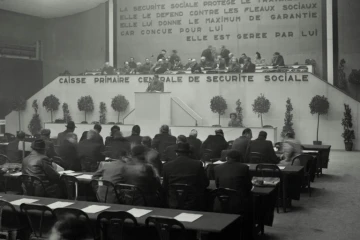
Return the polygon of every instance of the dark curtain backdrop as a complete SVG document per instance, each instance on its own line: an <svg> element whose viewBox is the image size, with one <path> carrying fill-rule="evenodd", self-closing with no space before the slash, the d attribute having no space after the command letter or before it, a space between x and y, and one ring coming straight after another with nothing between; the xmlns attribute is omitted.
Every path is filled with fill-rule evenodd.
<svg viewBox="0 0 360 240"><path fill-rule="evenodd" d="M43 85L43 75L42 62L33 60L14 59L6 58L0 58L0 119L4 119L5 117L10 111L12 101L18 97L23 96L26 100L33 95L41 89ZM31 107L31 103L28 103L27 107Z"/></svg>

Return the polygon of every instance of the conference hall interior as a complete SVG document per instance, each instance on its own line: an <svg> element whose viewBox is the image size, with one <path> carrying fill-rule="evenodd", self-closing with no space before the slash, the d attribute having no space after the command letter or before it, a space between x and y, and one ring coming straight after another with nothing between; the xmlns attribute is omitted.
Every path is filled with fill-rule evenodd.
<svg viewBox="0 0 360 240"><path fill-rule="evenodd" d="M255 240L323 240L360 239L359 205L360 137L360 53L359 40L360 2L352 0L47 0L0 0L0 239L101 240L135 239L158 240L220 240L224 239Z"/></svg>

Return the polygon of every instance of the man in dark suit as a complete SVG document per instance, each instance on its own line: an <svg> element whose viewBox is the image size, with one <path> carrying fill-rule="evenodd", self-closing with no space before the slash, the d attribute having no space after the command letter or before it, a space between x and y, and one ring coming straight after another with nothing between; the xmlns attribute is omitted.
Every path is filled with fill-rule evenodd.
<svg viewBox="0 0 360 240"><path fill-rule="evenodd" d="M226 66L228 66L230 58L229 56L230 52L227 48L226 50L226 47L223 45L221 49L220 55L222 59L223 58L225 60Z"/></svg>
<svg viewBox="0 0 360 240"><path fill-rule="evenodd" d="M97 170L98 162L104 161L106 157L102 154L105 150L104 145L99 143L98 138L98 133L94 130L90 130L87 134L87 139L79 143L78 148L78 158L80 159L82 171L87 172L94 172Z"/></svg>
<svg viewBox="0 0 360 240"><path fill-rule="evenodd" d="M169 207L172 208L176 207L177 203L176 197L174 192L172 191L171 186L173 184L188 184L192 188L188 194L188 197L185 201L184 208L188 210L200 210L202 205L205 191L209 184L209 181L206 176L202 163L190 158L189 155L191 151L189 143L179 143L178 146L177 153L178 157L174 160L164 165L163 170L163 188L166 195L167 202Z"/></svg>
<svg viewBox="0 0 360 240"><path fill-rule="evenodd" d="M164 92L164 82L160 81L159 79L159 75L155 74L153 79L150 83L147 89L146 88L146 92Z"/></svg>
<svg viewBox="0 0 360 240"><path fill-rule="evenodd" d="M146 149L145 154L145 158L146 162L150 164L154 167L157 172L157 176L161 176L162 172L162 162L160 158L160 154L155 149L151 148L151 143L152 141L150 137L148 136L146 136L142 138L141 145L143 145Z"/></svg>
<svg viewBox="0 0 360 240"><path fill-rule="evenodd" d="M161 154L163 154L164 150L169 146L176 144L176 137L172 136L169 132L170 130L168 125L162 125L160 129L160 133L154 136L152 143L152 148L153 148L159 152Z"/></svg>
<svg viewBox="0 0 360 240"><path fill-rule="evenodd" d="M16 139L10 142L7 147L7 155L11 163L21 163L22 159L22 152L23 151L19 150L19 143L20 141L24 141L25 137L25 133L21 131L19 131L18 133L17 131Z"/></svg>
<svg viewBox="0 0 360 240"><path fill-rule="evenodd" d="M251 161L249 158L249 154L253 152L256 152L262 154L263 158L263 163L276 164L279 162L279 161L276 155L273 147L273 143L270 141L266 140L268 134L264 131L260 131L258 138L255 140L251 141L247 154L247 161Z"/></svg>
<svg viewBox="0 0 360 240"><path fill-rule="evenodd" d="M100 144L104 144L104 142L103 138L100 134L101 130L102 130L102 126L101 125L97 123L98 124L95 124L93 128L98 134L98 138L97 138ZM87 139L87 135L88 131L84 131L79 141L80 142Z"/></svg>
<svg viewBox="0 0 360 240"><path fill-rule="evenodd" d="M111 128L110 136L106 137L105 140L105 146L109 146L112 141L113 141L113 137L115 133L116 132L120 132L120 127L116 125L115 125L112 127Z"/></svg>
<svg viewBox="0 0 360 240"><path fill-rule="evenodd" d="M246 156L247 150L251 141L252 137L252 132L250 128L247 128L243 130L242 135L233 142L232 149L235 150L239 151L242 156L242 160L244 161Z"/></svg>
<svg viewBox="0 0 360 240"><path fill-rule="evenodd" d="M74 122L73 121L69 121L66 126L66 130L65 131L58 134L57 139L57 145L59 145L60 146L65 138L65 135L68 133L73 133L76 127Z"/></svg>
<svg viewBox="0 0 360 240"><path fill-rule="evenodd" d="M168 162L173 160L177 158L177 154L176 151L178 147L177 143L185 143L187 142L187 138L183 135L179 135L176 140L176 143L172 145L167 147L163 153L162 157L162 161Z"/></svg>
<svg viewBox="0 0 360 240"><path fill-rule="evenodd" d="M73 133L67 133L64 140L62 145L59 148L59 150L58 154L61 158L63 162L61 164L64 168L66 170L81 171L81 166L79 158L78 160L77 142L77 138L75 134Z"/></svg>
<svg viewBox="0 0 360 240"><path fill-rule="evenodd" d="M208 46L208 48L203 51L201 55L201 57L205 57L207 63L208 62L214 62L214 60L212 50L212 46Z"/></svg>
<svg viewBox="0 0 360 240"><path fill-rule="evenodd" d="M254 73L256 69L255 63L254 65L251 61L251 59L252 58L248 57L244 59L243 73Z"/></svg>
<svg viewBox="0 0 360 240"><path fill-rule="evenodd" d="M224 137L224 134L222 129L219 129L215 131L215 135L209 135L207 139L203 142L202 149L202 154L204 154L204 152L209 151L210 153L211 158L219 158L221 157L221 153L222 151L227 149L228 148L228 144Z"/></svg>
<svg viewBox="0 0 360 240"><path fill-rule="evenodd" d="M57 154L55 150L54 145L50 138L51 131L48 129L42 129L40 133L40 138L43 139L46 145L46 153L47 157L52 158L55 156L57 156Z"/></svg>
<svg viewBox="0 0 360 240"><path fill-rule="evenodd" d="M48 197L61 198L62 194L59 184L60 175L54 168L48 157L45 155L46 149L46 145L43 139L36 139L32 144L31 148L33 149L29 155L23 160L22 169L22 173L25 174L37 177L41 180L44 186ZM44 196L44 194L41 186L35 184L35 196ZM25 192L26 195L26 188L24 188Z"/></svg>
<svg viewBox="0 0 360 240"><path fill-rule="evenodd" d="M135 125L134 127L133 125L132 132L131 136L126 137L126 138L130 143L133 146L137 145L141 145L142 136L141 138L140 134L141 130L139 125Z"/></svg>
<svg viewBox="0 0 360 240"><path fill-rule="evenodd" d="M201 140L197 138L198 133L197 130L193 129L194 130L191 130L189 137L188 136L187 141L190 145L193 151L192 155L194 159L200 160L201 156L201 150L202 142Z"/></svg>
<svg viewBox="0 0 360 240"><path fill-rule="evenodd" d="M282 55L281 56L279 52L275 52L273 56L272 63L272 65L277 67L280 66L285 66L284 59Z"/></svg>
<svg viewBox="0 0 360 240"><path fill-rule="evenodd" d="M110 144L107 148L108 153L111 158L114 158L115 155L117 155L119 150L121 150L127 154L125 155L130 155L131 148L131 144L127 139L123 137L122 133L120 131L114 133L113 139Z"/></svg>
<svg viewBox="0 0 360 240"><path fill-rule="evenodd" d="M167 51L163 49L159 55L158 54L157 61L159 61L161 59L165 59L165 55Z"/></svg>
<svg viewBox="0 0 360 240"><path fill-rule="evenodd" d="M106 62L101 72L102 75L113 75L115 74L115 70L113 66L111 66L109 62Z"/></svg>

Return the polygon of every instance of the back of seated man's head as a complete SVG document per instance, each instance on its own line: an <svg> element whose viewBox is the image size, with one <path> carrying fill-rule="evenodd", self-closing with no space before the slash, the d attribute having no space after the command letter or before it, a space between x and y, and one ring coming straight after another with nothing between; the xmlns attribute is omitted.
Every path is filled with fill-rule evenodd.
<svg viewBox="0 0 360 240"><path fill-rule="evenodd" d="M123 136L121 132L119 131L118 131L114 133L113 138L113 139L117 140L123 138Z"/></svg>
<svg viewBox="0 0 360 240"><path fill-rule="evenodd" d="M73 144L77 143L77 135L73 133L67 133L65 136L65 140L66 140L71 143Z"/></svg>
<svg viewBox="0 0 360 240"><path fill-rule="evenodd" d="M162 125L160 129L160 133L169 133L170 130L168 125Z"/></svg>
<svg viewBox="0 0 360 240"><path fill-rule="evenodd" d="M49 138L51 133L51 130L49 129L42 129L40 132L40 134L42 137Z"/></svg>
<svg viewBox="0 0 360 240"><path fill-rule="evenodd" d="M89 130L87 133L87 139L89 140L93 140L97 138L98 136L98 132L94 130Z"/></svg>
<svg viewBox="0 0 360 240"><path fill-rule="evenodd" d="M146 162L145 161L145 154L147 150L145 146L141 145L136 145L138 146L134 146L131 150L131 153L132 157L137 159L138 160Z"/></svg>
<svg viewBox="0 0 360 240"><path fill-rule="evenodd" d="M25 133L21 131L17 132L17 137L16 135L17 139L22 140L26 139L25 138Z"/></svg>
<svg viewBox="0 0 360 240"><path fill-rule="evenodd" d="M132 129L132 134L139 135L141 131L141 129L139 125L134 125Z"/></svg>
<svg viewBox="0 0 360 240"><path fill-rule="evenodd" d="M150 148L151 147L152 139L148 136L144 136L143 138L142 136L141 144L145 146Z"/></svg>
<svg viewBox="0 0 360 240"><path fill-rule="evenodd" d="M86 221L71 214L67 214L63 216L55 223L55 224L52 229L51 232L49 239L52 240L81 240L90 239L89 232L89 228Z"/></svg>
<svg viewBox="0 0 360 240"><path fill-rule="evenodd" d="M251 139L252 137L252 130L249 128L247 128L243 130L242 135L243 136L245 136Z"/></svg>
<svg viewBox="0 0 360 240"><path fill-rule="evenodd" d="M289 139L294 139L295 137L295 133L291 132L287 132L289 133L286 133L285 137Z"/></svg>
<svg viewBox="0 0 360 240"><path fill-rule="evenodd" d="M120 131L120 127L116 125L115 125L111 127L111 135L112 137L114 133Z"/></svg>
<svg viewBox="0 0 360 240"><path fill-rule="evenodd" d="M97 123L98 124L95 124L93 129L96 130L99 134L101 132L102 128L102 126L101 125Z"/></svg>
<svg viewBox="0 0 360 240"><path fill-rule="evenodd" d="M260 131L258 138L266 140L267 136L267 132L263 131Z"/></svg>
<svg viewBox="0 0 360 240"><path fill-rule="evenodd" d="M216 130L215 131L215 135L225 136L224 135L224 133L222 129L218 129Z"/></svg>
<svg viewBox="0 0 360 240"><path fill-rule="evenodd" d="M177 138L177 143L187 143L187 139L186 136L182 135L179 135Z"/></svg>
<svg viewBox="0 0 360 240"><path fill-rule="evenodd" d="M241 153L239 151L235 150L232 150L228 152L226 158L227 156L227 161L229 161L240 162L242 157Z"/></svg>
<svg viewBox="0 0 360 240"><path fill-rule="evenodd" d="M191 136L196 138L198 135L198 133L196 129L192 129L190 133L190 137Z"/></svg>

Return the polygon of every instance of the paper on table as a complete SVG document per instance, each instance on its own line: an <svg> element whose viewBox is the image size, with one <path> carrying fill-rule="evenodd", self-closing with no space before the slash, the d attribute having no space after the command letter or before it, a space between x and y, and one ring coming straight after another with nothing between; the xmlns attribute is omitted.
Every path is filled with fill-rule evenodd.
<svg viewBox="0 0 360 240"><path fill-rule="evenodd" d="M280 170L286 169L285 168L286 166L278 166Z"/></svg>
<svg viewBox="0 0 360 240"><path fill-rule="evenodd" d="M133 208L127 211L127 212L131 214L135 217L138 218L143 216L151 212L152 210L141 209L135 208Z"/></svg>
<svg viewBox="0 0 360 240"><path fill-rule="evenodd" d="M96 213L104 210L110 208L109 206L93 205L91 205L87 207L82 209L82 211L86 212L87 213Z"/></svg>
<svg viewBox="0 0 360 240"><path fill-rule="evenodd" d="M183 222L193 222L198 219L203 215L199 214L194 214L182 213L178 215L174 218L177 220Z"/></svg>
<svg viewBox="0 0 360 240"><path fill-rule="evenodd" d="M84 175L77 176L77 178L86 179L92 179L92 175L82 174Z"/></svg>
<svg viewBox="0 0 360 240"><path fill-rule="evenodd" d="M50 207L48 208L54 209L59 208L63 208L69 206L73 204L73 202L66 202L59 201L55 202L46 206Z"/></svg>
<svg viewBox="0 0 360 240"><path fill-rule="evenodd" d="M22 203L26 203L28 204L33 203L39 200L37 199L33 199L25 198L21 198L23 199L19 199L11 202L11 204L16 205L21 205Z"/></svg>
<svg viewBox="0 0 360 240"><path fill-rule="evenodd" d="M219 165L217 164L221 164L225 163L220 160L217 161L212 164Z"/></svg>
<svg viewBox="0 0 360 240"><path fill-rule="evenodd" d="M66 174L73 173L75 172L71 170L67 170L65 171L60 171L59 174Z"/></svg>
<svg viewBox="0 0 360 240"><path fill-rule="evenodd" d="M11 176L21 176L22 174L22 172L19 172L11 174Z"/></svg>
<svg viewBox="0 0 360 240"><path fill-rule="evenodd" d="M82 173L74 172L70 173L66 173L67 176L77 176L82 175Z"/></svg>

